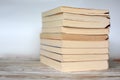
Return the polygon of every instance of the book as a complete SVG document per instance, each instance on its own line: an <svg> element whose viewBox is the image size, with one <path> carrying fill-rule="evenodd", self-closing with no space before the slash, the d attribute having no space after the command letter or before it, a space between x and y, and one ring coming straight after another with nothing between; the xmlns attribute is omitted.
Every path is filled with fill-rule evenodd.
<svg viewBox="0 0 120 80"><path fill-rule="evenodd" d="M68 54L66 55L71 54L79 54L83 55L88 54L88 55L92 54L93 55L105 54L109 53L108 48L86 48L88 49L84 48L63 48L50 46L44 45L40 45L40 47L42 50L46 50L52 52L60 54Z"/></svg>
<svg viewBox="0 0 120 80"><path fill-rule="evenodd" d="M41 44L46 45L54 46L58 47L69 48L108 48L108 40L100 41L78 41L64 40L55 40L45 39L41 39Z"/></svg>
<svg viewBox="0 0 120 80"><path fill-rule="evenodd" d="M42 63L51 67L55 69L63 72L67 72L80 71L88 71L99 70L103 70L108 69L108 61L107 60L95 61L83 61L69 62L65 61L67 62L62 62L46 57L41 55L40 58L41 63Z"/></svg>
<svg viewBox="0 0 120 80"><path fill-rule="evenodd" d="M43 22L43 27L52 27L50 28L55 27L60 27L65 26L75 28L99 28L97 29L102 28L108 28L110 25L111 24L107 21L100 22L90 21L80 21L66 20L59 20L55 21Z"/></svg>
<svg viewBox="0 0 120 80"><path fill-rule="evenodd" d="M110 19L107 17L102 16L98 16L84 15L78 14L64 13L59 13L61 14L51 15L53 16L42 17L42 22L56 21L61 20L68 20L79 21L92 22L100 22L101 23L110 22Z"/></svg>
<svg viewBox="0 0 120 80"><path fill-rule="evenodd" d="M86 35L72 34L58 33L41 33L40 36L41 39L46 39L59 40L71 40L84 41L98 41L107 40L108 39L108 35Z"/></svg>
<svg viewBox="0 0 120 80"><path fill-rule="evenodd" d="M75 28L61 27L53 27L55 28L47 27L42 27L42 33L60 33L73 34L82 34L86 35L84 34L89 35L99 35L108 34L109 32L109 28L101 29L85 29Z"/></svg>
<svg viewBox="0 0 120 80"><path fill-rule="evenodd" d="M93 15L97 16L95 15L100 16L104 16L109 17L108 13L109 15L109 11L107 10L97 9L93 9L79 8L71 7L65 6L61 6L59 7L58 7L54 9L44 12L43 12L42 16L45 16L43 17L48 16L55 15L61 13L65 13L63 12L67 13L80 14L88 15L92 15L95 16Z"/></svg>
<svg viewBox="0 0 120 80"><path fill-rule="evenodd" d="M109 65L108 66L109 54L109 48L108 50L109 44L109 38L108 33L109 35L110 21L109 10L92 9L78 8L63 6L56 8L42 13L42 32L40 35L40 40L41 38L40 45L40 62L51 67L55 69L63 72L82 71L104 70L108 69Z"/></svg>
<svg viewBox="0 0 120 80"><path fill-rule="evenodd" d="M45 50L42 50L41 48L41 53L40 54L47 57L57 60L61 62L68 61L94 61L98 60L96 61L101 60L108 60L108 53L104 54L99 54L97 55L87 54L88 55L84 54L85 55L78 54L80 55L76 54L66 54L68 55L65 54L61 55L61 54L49 51Z"/></svg>

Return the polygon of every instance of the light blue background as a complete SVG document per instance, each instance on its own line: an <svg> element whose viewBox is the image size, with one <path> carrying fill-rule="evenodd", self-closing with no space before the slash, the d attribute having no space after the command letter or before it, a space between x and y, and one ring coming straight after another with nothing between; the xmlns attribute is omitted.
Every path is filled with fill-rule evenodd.
<svg viewBox="0 0 120 80"><path fill-rule="evenodd" d="M110 41L110 57L113 58L120 58L120 54L119 56L120 50L120 0L0 0L0 57L13 58L35 59L39 59L40 49L40 43L39 36L41 29L42 26L41 21L41 12L46 11L53 8L60 6L68 6L84 8L88 8L105 9L109 9L111 18L111 22Z"/></svg>

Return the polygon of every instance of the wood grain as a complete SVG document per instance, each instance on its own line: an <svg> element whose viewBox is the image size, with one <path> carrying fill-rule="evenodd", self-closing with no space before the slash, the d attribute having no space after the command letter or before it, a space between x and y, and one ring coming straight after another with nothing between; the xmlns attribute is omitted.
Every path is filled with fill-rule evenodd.
<svg viewBox="0 0 120 80"><path fill-rule="evenodd" d="M60 72L41 63L39 62L41 61L27 61L11 60L0 60L0 80L120 80L120 63L114 62L111 61L110 64L110 69L108 70L99 71L85 72L78 72L66 73Z"/></svg>

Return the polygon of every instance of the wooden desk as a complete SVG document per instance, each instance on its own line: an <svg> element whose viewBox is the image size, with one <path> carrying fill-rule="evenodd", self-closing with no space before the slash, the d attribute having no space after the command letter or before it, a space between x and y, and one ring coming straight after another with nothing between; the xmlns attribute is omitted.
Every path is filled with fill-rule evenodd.
<svg viewBox="0 0 120 80"><path fill-rule="evenodd" d="M54 70L54 69L47 66L43 64L38 61L21 61L11 60L13 61L9 60L0 60L0 80L120 80L120 63L116 62L111 62L110 65L110 69L108 70L103 71L99 71L83 72L79 72L65 73Z"/></svg>

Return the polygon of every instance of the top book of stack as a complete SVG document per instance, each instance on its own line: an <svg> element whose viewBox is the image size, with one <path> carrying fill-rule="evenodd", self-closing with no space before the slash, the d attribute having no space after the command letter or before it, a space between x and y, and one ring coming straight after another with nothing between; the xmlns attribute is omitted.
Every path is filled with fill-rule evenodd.
<svg viewBox="0 0 120 80"><path fill-rule="evenodd" d="M85 28L90 29L88 28L97 29L101 29L108 28L110 26L110 22L109 11L107 10L90 9L80 8L76 8L63 6L61 7L60 7L53 9L49 11L47 11L42 14L43 20L43 27L61 27L65 26L63 27L78 28Z"/></svg>

